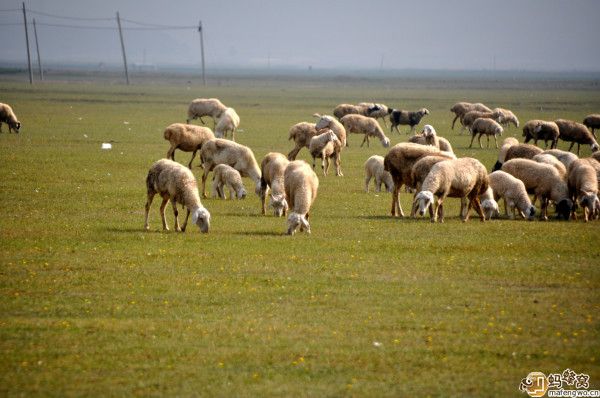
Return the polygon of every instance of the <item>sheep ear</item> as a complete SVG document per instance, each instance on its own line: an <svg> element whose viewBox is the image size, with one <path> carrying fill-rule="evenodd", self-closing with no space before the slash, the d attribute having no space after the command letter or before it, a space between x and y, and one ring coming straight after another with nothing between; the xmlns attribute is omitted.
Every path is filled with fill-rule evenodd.
<svg viewBox="0 0 600 398"><path fill-rule="evenodd" d="M321 114L317 113L315 113L314 112L313 117L317 118L321 118L322 117Z"/></svg>

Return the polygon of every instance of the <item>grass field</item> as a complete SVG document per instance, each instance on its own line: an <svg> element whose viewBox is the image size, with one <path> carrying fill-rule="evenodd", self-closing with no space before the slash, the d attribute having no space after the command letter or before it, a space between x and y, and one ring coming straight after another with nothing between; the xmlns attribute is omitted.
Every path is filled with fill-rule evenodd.
<svg viewBox="0 0 600 398"><path fill-rule="evenodd" d="M0 134L0 193L4 212L0 220L0 396L527 396L518 391L519 382L530 372L558 373L567 368L590 375L590 388L600 388L600 222L532 222L500 219L481 224L475 216L466 224L458 219L458 199L448 199L445 224L432 224L426 219L394 219L389 216L391 195L363 192L363 163L370 155L387 153L376 140L369 148L359 148L361 137L352 135L341 159L345 177L320 177L319 194L311 213L312 235L285 236L285 219L260 215L259 199L251 194L245 201L202 200L212 215L211 232L201 235L195 227L185 233L161 232L157 200L151 210L151 232L143 232L146 172L152 163L165 155L169 144L161 137L165 125L184 120L190 99L216 96L237 110L242 119L238 141L251 147L259 161L268 151L288 152L293 146L288 140L288 127L317 113L329 113L337 103L373 100L409 110L425 106L432 112L423 120L452 142L458 156L475 156L491 169L497 149L467 149L469 137L450 130L450 106L458 100L472 100L512 109L521 120L567 118L578 120L600 109L599 89L557 89L539 84L465 88L441 80L407 85L367 81L275 81L241 79L203 86L173 83L126 86L88 83L47 83L30 87L21 82L0 81L0 102L10 103L23 124L21 135ZM410 209L410 196L401 194L403 209ZM176 152L176 160L186 164L190 155ZM389 133L393 145L408 138ZM520 131L512 127L504 135L521 137ZM113 150L100 150L102 142L112 142ZM167 208L168 221L172 227L172 212ZM298 157L309 160L305 149Z"/></svg>

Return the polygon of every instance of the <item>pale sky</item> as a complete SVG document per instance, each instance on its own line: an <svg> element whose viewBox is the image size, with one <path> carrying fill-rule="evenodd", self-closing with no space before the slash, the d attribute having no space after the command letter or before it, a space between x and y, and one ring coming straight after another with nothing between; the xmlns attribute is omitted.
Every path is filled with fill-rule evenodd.
<svg viewBox="0 0 600 398"><path fill-rule="evenodd" d="M335 1L313 0L182 0L178 1L146 0L25 0L26 7L34 11L72 17L114 19L97 21L60 19L30 12L29 19L36 18L42 60L48 63L73 62L119 64L122 60L117 30L86 30L42 25L47 24L116 27L115 14L118 10L122 18L153 24L185 26L195 26L203 20L207 67L270 67L379 69L383 62L383 69L492 69L549 70L600 71L600 0L510 0L506 1L438 0L401 1L397 0L345 0ZM199 34L193 29L177 31L125 30L124 35L129 63L192 66L200 64ZM23 23L22 12L0 11L1 62L26 62L24 27L10 23ZM0 10L21 9L22 1L0 0ZM128 22L124 22L124 27L140 27ZM29 36L33 46L33 28ZM35 47L31 49L35 63Z"/></svg>

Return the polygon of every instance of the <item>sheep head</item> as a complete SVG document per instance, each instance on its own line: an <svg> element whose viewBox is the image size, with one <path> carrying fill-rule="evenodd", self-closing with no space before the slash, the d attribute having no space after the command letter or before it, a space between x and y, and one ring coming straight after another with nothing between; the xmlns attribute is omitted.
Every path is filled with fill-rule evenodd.
<svg viewBox="0 0 600 398"><path fill-rule="evenodd" d="M304 215L293 212L288 216L287 222L288 226L287 235L294 235L297 230L304 231L310 234L310 226L307 220Z"/></svg>
<svg viewBox="0 0 600 398"><path fill-rule="evenodd" d="M246 190L243 186L239 188L239 189L236 193L237 198L240 199L245 199L247 195L247 191Z"/></svg>
<svg viewBox="0 0 600 398"><path fill-rule="evenodd" d="M573 203L570 199L566 198L561 200L556 204L556 208L557 218L560 219L569 220L570 214L573 207Z"/></svg>
<svg viewBox="0 0 600 398"><path fill-rule="evenodd" d="M590 192L586 192L581 195L578 199L580 206L584 209L586 222L589 216L593 216L598 210L600 205L600 200L596 193Z"/></svg>
<svg viewBox="0 0 600 398"><path fill-rule="evenodd" d="M270 197L270 206L273 207L275 216L280 217L283 215L285 215L289 207L285 198L285 195L281 194L271 194Z"/></svg>
<svg viewBox="0 0 600 398"><path fill-rule="evenodd" d="M485 218L489 220L493 217L497 217L499 214L499 209L498 205L496 201L492 199L485 199L481 204L482 207L485 215Z"/></svg>
<svg viewBox="0 0 600 398"><path fill-rule="evenodd" d="M390 145L390 139L387 137L383 137L381 140L381 142L383 146L383 147L388 148Z"/></svg>
<svg viewBox="0 0 600 398"><path fill-rule="evenodd" d="M428 125L425 125L421 133L426 137L434 136L438 135L436 133L436 131L433 127L433 126L426 124Z"/></svg>
<svg viewBox="0 0 600 398"><path fill-rule="evenodd" d="M201 207L195 210L192 215L192 222L197 225L202 233L206 233L209 231L210 221L210 214L206 208Z"/></svg>
<svg viewBox="0 0 600 398"><path fill-rule="evenodd" d="M319 119L316 124L315 127L317 130L325 128L330 126L333 122L333 117L328 115L318 115Z"/></svg>
<svg viewBox="0 0 600 398"><path fill-rule="evenodd" d="M531 205L527 210L525 213L525 215L529 221L532 221L534 218L536 211L536 210L535 206Z"/></svg>
<svg viewBox="0 0 600 398"><path fill-rule="evenodd" d="M416 195L415 200L418 204L418 211L420 216L423 216L428 208L433 205L434 200L434 196L432 192L428 191L421 191Z"/></svg>

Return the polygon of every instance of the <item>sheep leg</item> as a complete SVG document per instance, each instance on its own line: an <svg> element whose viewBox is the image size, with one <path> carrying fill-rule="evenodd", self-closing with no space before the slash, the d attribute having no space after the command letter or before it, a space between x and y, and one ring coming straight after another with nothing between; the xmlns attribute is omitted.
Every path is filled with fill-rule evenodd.
<svg viewBox="0 0 600 398"><path fill-rule="evenodd" d="M495 145L498 150L498 144L496 135L494 135Z"/></svg>
<svg viewBox="0 0 600 398"><path fill-rule="evenodd" d="M438 221L442 223L444 222L443 211L443 204L444 198L440 197L437 201L436 207L433 215L430 219L432 223L434 223Z"/></svg>
<svg viewBox="0 0 600 398"><path fill-rule="evenodd" d="M178 215L177 204L175 200L174 199L171 201L172 205L174 214L174 225L175 231L180 232L181 232L181 229L178 220Z"/></svg>
<svg viewBox="0 0 600 398"><path fill-rule="evenodd" d="M452 123L451 129L453 130L455 125L456 120L459 118L459 115L456 115L453 120Z"/></svg>
<svg viewBox="0 0 600 398"><path fill-rule="evenodd" d="M207 169L209 168L205 166L202 168L204 168L202 178L202 196L205 198L207 198L206 189L205 190L206 181L208 177L208 173L211 171Z"/></svg>
<svg viewBox="0 0 600 398"><path fill-rule="evenodd" d="M324 176L326 176L329 168L330 163L329 162L329 158L326 154L323 158L323 164Z"/></svg>
<svg viewBox="0 0 600 398"><path fill-rule="evenodd" d="M412 125L410 131L406 133L409 134L413 135L414 133L414 131L416 127L416 125Z"/></svg>
<svg viewBox="0 0 600 398"><path fill-rule="evenodd" d="M400 187L400 184L396 183L395 184L392 194L392 201L391 216L393 217L397 216L397 205Z"/></svg>
<svg viewBox="0 0 600 398"><path fill-rule="evenodd" d="M578 141L577 146L577 155L580 156L580 144Z"/></svg>
<svg viewBox="0 0 600 398"><path fill-rule="evenodd" d="M200 121L203 125L206 124L202 118L202 116L200 116L198 117Z"/></svg>
<svg viewBox="0 0 600 398"><path fill-rule="evenodd" d="M481 222L485 222L485 215L479 199L478 197L475 197L472 202L476 210L480 217ZM468 219L468 212L467 214L467 221ZM469 211L470 209L471 205L470 207L469 205Z"/></svg>
<svg viewBox="0 0 600 398"><path fill-rule="evenodd" d="M188 209L187 208L186 215L186 216L183 224L181 228L181 232L185 232L187 226L188 220L190 214L190 210Z"/></svg>
<svg viewBox="0 0 600 398"><path fill-rule="evenodd" d="M169 196L165 195L162 202L159 210L160 212L163 229L164 230L168 231L169 230L166 219L165 213L165 209L167 204L169 200Z"/></svg>
<svg viewBox="0 0 600 398"><path fill-rule="evenodd" d="M191 171L192 168L192 163L194 158L195 158L197 152L197 148L196 150L194 150L191 158L189 162L188 167Z"/></svg>
<svg viewBox="0 0 600 398"><path fill-rule="evenodd" d="M540 198L541 206L540 221L547 221L548 219L547 214L548 200L544 197L542 197Z"/></svg>
<svg viewBox="0 0 600 398"><path fill-rule="evenodd" d="M338 152L335 156L335 160L334 158L336 169L336 176L343 176L343 174L341 170L341 164L340 162L341 158L341 154L339 153Z"/></svg>
<svg viewBox="0 0 600 398"><path fill-rule="evenodd" d="M302 148L302 146L300 146L296 145L288 154L288 160L292 161L295 160L297 155Z"/></svg>
<svg viewBox="0 0 600 398"><path fill-rule="evenodd" d="M471 148L475 137L474 133L472 136L472 138L469 146L469 150Z"/></svg>
<svg viewBox="0 0 600 398"><path fill-rule="evenodd" d="M483 149L481 142L481 140L482 134L479 134L478 137L478 142L481 149Z"/></svg>
<svg viewBox="0 0 600 398"><path fill-rule="evenodd" d="M266 202L268 191L268 186L265 186L265 187L261 189L260 198L261 198L262 210L262 215L266 215ZM261 179L261 181L265 181L263 180Z"/></svg>
<svg viewBox="0 0 600 398"><path fill-rule="evenodd" d="M174 156L174 152L176 148L177 147L172 145L169 149L166 156L167 159L175 160Z"/></svg>
<svg viewBox="0 0 600 398"><path fill-rule="evenodd" d="M147 201L145 207L145 224L144 228L145 230L149 230L149 212L151 204L155 195L155 193L153 192L149 192L148 194Z"/></svg>
<svg viewBox="0 0 600 398"><path fill-rule="evenodd" d="M573 147L575 143L574 141L572 142L571 143L569 147L568 151L572 151L571 150Z"/></svg>
<svg viewBox="0 0 600 398"><path fill-rule="evenodd" d="M232 132L232 141L236 142L235 141L235 129L233 129Z"/></svg>

